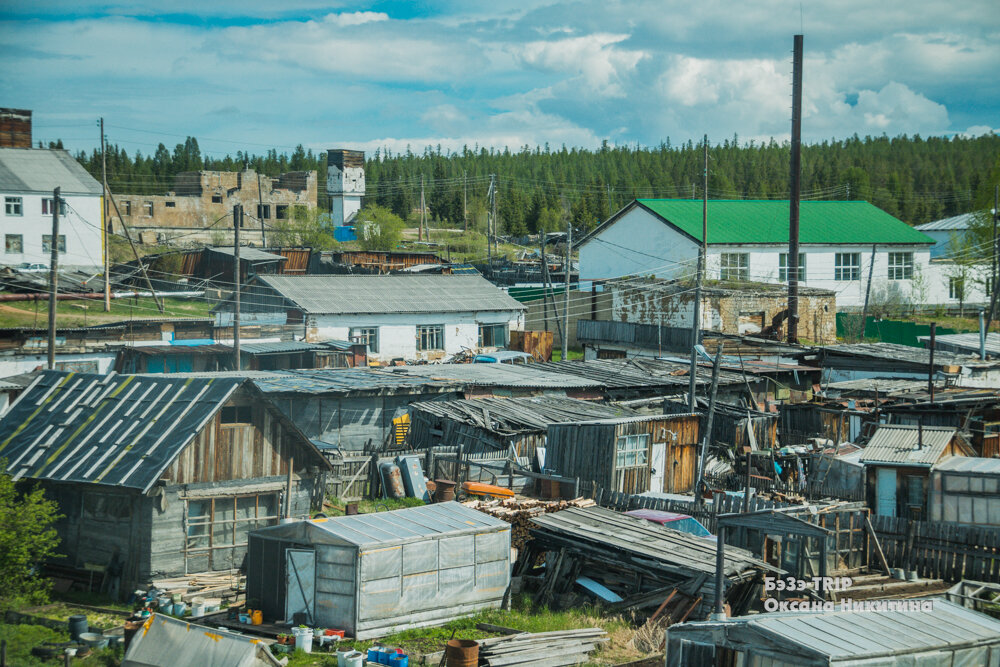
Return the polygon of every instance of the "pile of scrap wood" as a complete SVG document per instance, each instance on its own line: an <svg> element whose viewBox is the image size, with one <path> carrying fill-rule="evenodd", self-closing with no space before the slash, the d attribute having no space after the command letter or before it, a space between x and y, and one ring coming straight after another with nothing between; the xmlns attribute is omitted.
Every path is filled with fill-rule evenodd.
<svg viewBox="0 0 1000 667"><path fill-rule="evenodd" d="M558 667L581 664L588 662L588 654L597 649L602 642L608 641L607 633L602 628L588 628L584 629L538 633L525 633L481 640L479 653L480 663L493 667L510 667L524 665L532 665L538 667Z"/></svg>
<svg viewBox="0 0 1000 667"><path fill-rule="evenodd" d="M714 599L716 544L714 539L696 536L596 506L583 508L571 508L530 518L531 540L520 554L512 574L540 582L534 599L543 606L555 602L571 605L563 596L587 595L619 611L657 609L657 615L667 614L675 623L682 618L701 619ZM763 573L781 572L746 551L727 545L724 554L725 599L735 616L744 614L759 600ZM545 557L545 568L534 567L540 557Z"/></svg>
<svg viewBox="0 0 1000 667"><path fill-rule="evenodd" d="M572 507L590 507L596 505L592 499L579 498L568 500L542 500L527 498L513 498L509 499L485 500L472 500L464 502L466 506L512 524L511 546L520 550L530 538L530 519L537 516L566 509Z"/></svg>
<svg viewBox="0 0 1000 667"><path fill-rule="evenodd" d="M152 586L171 594L180 593L184 602L189 602L196 597L207 597L225 599L235 598L245 590L245 578L237 571L220 571L192 574L181 577L153 580Z"/></svg>

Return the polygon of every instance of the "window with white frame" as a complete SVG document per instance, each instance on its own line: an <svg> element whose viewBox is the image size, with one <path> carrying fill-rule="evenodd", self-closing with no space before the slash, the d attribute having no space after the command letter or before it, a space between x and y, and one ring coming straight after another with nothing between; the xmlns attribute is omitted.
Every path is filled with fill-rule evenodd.
<svg viewBox="0 0 1000 667"><path fill-rule="evenodd" d="M957 276L953 276L948 278L949 292L949 299L960 300L960 301L964 299L964 285L965 281L964 277Z"/></svg>
<svg viewBox="0 0 1000 667"><path fill-rule="evenodd" d="M861 277L861 253L835 253L835 274L834 279L837 281L858 281Z"/></svg>
<svg viewBox="0 0 1000 667"><path fill-rule="evenodd" d="M749 280L749 253L722 253L720 256L720 280L725 281L745 281Z"/></svg>
<svg viewBox="0 0 1000 667"><path fill-rule="evenodd" d="M52 247L52 234L44 234L42 237L42 251L46 253L51 253ZM66 235L59 235L58 242L58 253L66 253Z"/></svg>
<svg viewBox="0 0 1000 667"><path fill-rule="evenodd" d="M480 347L504 347L507 342L507 326L504 324L479 324L479 339L478 343Z"/></svg>
<svg viewBox="0 0 1000 667"><path fill-rule="evenodd" d="M788 253L780 253L779 258L779 282L787 282L789 273L788 270ZM806 278L806 255L803 253L799 253L798 258L797 276L799 282L804 282Z"/></svg>
<svg viewBox="0 0 1000 667"><path fill-rule="evenodd" d="M888 278L891 280L909 280L913 278L913 252L890 252L888 255Z"/></svg>
<svg viewBox="0 0 1000 667"><path fill-rule="evenodd" d="M623 435L618 438L616 444L616 469L634 467L644 467L648 464L649 448L649 442L650 438L649 434L643 434L639 435Z"/></svg>
<svg viewBox="0 0 1000 667"><path fill-rule="evenodd" d="M9 216L23 216L23 202L21 197L7 196L9 197L5 197L5 213Z"/></svg>
<svg viewBox="0 0 1000 667"><path fill-rule="evenodd" d="M378 335L379 329L376 327L351 327L349 333L349 339L353 342L359 343L367 345L369 353L379 353L379 339Z"/></svg>
<svg viewBox="0 0 1000 667"><path fill-rule="evenodd" d="M23 235L19 234L5 234L5 252L8 254L18 254L23 253Z"/></svg>
<svg viewBox="0 0 1000 667"><path fill-rule="evenodd" d="M51 215L53 212L53 198L42 198L42 215ZM59 215L66 215L66 203L64 199L60 198Z"/></svg>
<svg viewBox="0 0 1000 667"><path fill-rule="evenodd" d="M443 325L419 325L417 328L417 351L444 350L443 335Z"/></svg>

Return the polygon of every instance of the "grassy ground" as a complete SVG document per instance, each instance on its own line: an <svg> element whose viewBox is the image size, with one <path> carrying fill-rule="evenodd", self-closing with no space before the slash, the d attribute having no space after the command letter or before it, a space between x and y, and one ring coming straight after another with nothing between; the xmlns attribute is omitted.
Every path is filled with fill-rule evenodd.
<svg viewBox="0 0 1000 667"><path fill-rule="evenodd" d="M201 299L164 299L165 311L162 316L151 298L112 300L110 313L103 311L103 300L58 301L57 306L57 327L78 327L131 319L162 317L189 318L203 318L210 317L209 311L213 304ZM36 302L8 302L0 304L0 327L32 327L43 328L47 326L48 318L48 301L38 301Z"/></svg>
<svg viewBox="0 0 1000 667"><path fill-rule="evenodd" d="M584 353L582 349L576 349L570 348L568 351L567 359L572 360L583 359ZM561 348L559 347L554 347L552 355L552 362L559 361L562 359Z"/></svg>
<svg viewBox="0 0 1000 667"><path fill-rule="evenodd" d="M31 654L31 649L46 642L64 643L70 641L68 631L64 632L37 625L20 625L0 624L0 640L7 641L7 663L19 667L41 667L54 664L52 660L43 660ZM121 649L105 649L93 653L86 658L73 660L71 664L83 667L116 666L120 664L122 653ZM61 658L57 664L63 664Z"/></svg>
<svg viewBox="0 0 1000 667"><path fill-rule="evenodd" d="M425 504L421 499L408 497L400 499L379 499L375 500L369 499L358 501L359 513L363 514L394 510L423 505ZM331 508L325 508L325 513L329 516L340 516L342 513L341 508L344 508L348 502L356 502L354 501L347 501L334 497L326 499L335 507Z"/></svg>
<svg viewBox="0 0 1000 667"><path fill-rule="evenodd" d="M619 617L603 618L587 606L564 611L553 611L543 608L532 608L528 597L521 597L510 611L495 609L485 610L471 617L459 619L440 627L410 630L390 635L377 641L343 642L340 647L349 646L363 652L376 643L385 646L398 647L411 654L425 654L442 650L453 634L455 639L481 639L499 635L477 629L477 623L487 623L534 633L596 627L602 627L609 635L609 641L593 654L591 665L613 665L646 657L630 645L635 632L626 621ZM299 667L333 665L336 661L329 656L298 652L291 656L288 667Z"/></svg>

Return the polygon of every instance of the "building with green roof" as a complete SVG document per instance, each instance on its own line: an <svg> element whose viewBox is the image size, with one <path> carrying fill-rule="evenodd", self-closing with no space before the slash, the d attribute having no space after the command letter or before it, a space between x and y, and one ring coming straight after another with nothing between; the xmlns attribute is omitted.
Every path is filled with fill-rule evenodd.
<svg viewBox="0 0 1000 667"><path fill-rule="evenodd" d="M873 291L926 302L926 281L932 238L865 201L804 201L800 209L800 282L803 286L836 291L838 307L863 305L868 277L872 275ZM673 279L694 279L702 234L703 201L689 199L636 199L586 236L578 243L581 280L604 280L639 275ZM707 279L775 284L787 282L787 248L789 232L789 202L785 200L712 200L708 201Z"/></svg>

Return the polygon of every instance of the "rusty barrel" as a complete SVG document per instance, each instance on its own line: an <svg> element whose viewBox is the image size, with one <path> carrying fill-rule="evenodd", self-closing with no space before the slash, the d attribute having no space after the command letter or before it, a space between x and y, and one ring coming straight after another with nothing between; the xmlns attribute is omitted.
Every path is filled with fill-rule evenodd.
<svg viewBox="0 0 1000 667"><path fill-rule="evenodd" d="M477 667L479 659L479 645L475 640L453 639L447 642L446 649L447 667Z"/></svg>
<svg viewBox="0 0 1000 667"><path fill-rule="evenodd" d="M435 481L435 487L434 498L435 502L445 502L455 500L455 492L456 482L442 479L439 479Z"/></svg>

